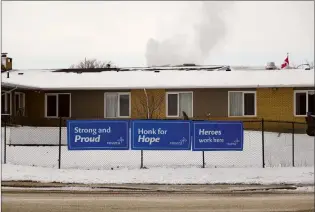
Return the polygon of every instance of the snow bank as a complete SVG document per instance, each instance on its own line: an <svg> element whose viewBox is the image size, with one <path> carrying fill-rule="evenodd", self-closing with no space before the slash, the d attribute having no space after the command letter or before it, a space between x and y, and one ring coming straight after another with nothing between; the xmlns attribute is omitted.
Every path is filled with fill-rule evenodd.
<svg viewBox="0 0 315 212"><path fill-rule="evenodd" d="M62 169L61 170L50 168L33 167L16 165L9 165L7 164L2 166L2 181L8 181L29 180L43 182L79 183L90 184L94 183L105 184L140 183L155 184L242 184L309 184L314 184L314 167L300 168L216 168L185 168L175 169L167 168L137 169L131 170L127 169L109 170L84 170Z"/></svg>

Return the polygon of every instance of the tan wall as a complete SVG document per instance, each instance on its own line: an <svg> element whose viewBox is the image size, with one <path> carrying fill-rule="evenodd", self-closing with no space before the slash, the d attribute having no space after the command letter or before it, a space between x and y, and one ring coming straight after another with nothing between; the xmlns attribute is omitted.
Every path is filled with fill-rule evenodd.
<svg viewBox="0 0 315 212"><path fill-rule="evenodd" d="M257 117L228 117L228 91L231 89L198 89L164 90L166 89L147 90L149 102L150 116L154 119L161 119L166 118L166 91L193 91L194 107L194 119L225 120L239 120L243 121L252 120L260 121L263 117L265 120L286 121L292 121L305 122L305 117L294 117L293 112L294 107L293 102L293 98L294 88L281 88L274 90L270 88L259 88L257 89L232 89L235 90L257 90ZM72 118L85 119L104 119L104 91L71 91L66 93L71 93L71 100ZM45 92L29 91L25 91L26 97L26 115L25 120L38 124L49 125L49 123L57 124L59 119L48 119L44 118L45 114L44 104L45 100ZM131 90L131 119L145 119L147 115L145 94L143 89ZM260 123L247 123L246 121L245 126L248 129L260 129ZM278 129L279 128L292 128L287 124L269 124L270 128ZM206 116L210 113L210 117Z"/></svg>
<svg viewBox="0 0 315 212"><path fill-rule="evenodd" d="M41 91L25 91L25 112L27 117L31 119L34 118L43 118L45 115L45 93Z"/></svg>
<svg viewBox="0 0 315 212"><path fill-rule="evenodd" d="M220 119L228 117L228 91L235 91L242 90L253 91L256 89L195 89L193 90L194 102L194 114L193 114L195 119ZM207 115L210 113L210 116Z"/></svg>
<svg viewBox="0 0 315 212"><path fill-rule="evenodd" d="M28 90L26 91L21 91L25 93L25 117L15 117L15 120L22 124L28 125L51 126L59 126L59 118L45 118L45 93L71 93L71 118L78 119L104 119L104 93L107 91L32 91ZM113 92L120 92L118 91L110 91Z"/></svg>
<svg viewBox="0 0 315 212"><path fill-rule="evenodd" d="M155 119L161 119L165 118L166 111L165 99L166 93L164 89L159 89L155 90L149 89L146 90L147 94L147 99L143 89L139 89L135 90L131 90L131 118L134 119L143 119L147 118L148 111L147 108L149 108L149 114L150 118ZM147 107L147 100L148 98L148 103L149 107Z"/></svg>
<svg viewBox="0 0 315 212"><path fill-rule="evenodd" d="M88 119L93 119L104 118L104 91L72 91L71 94L71 116L75 118Z"/></svg>
<svg viewBox="0 0 315 212"><path fill-rule="evenodd" d="M212 116L208 119L213 120L239 120L244 121L244 127L247 129L261 130L261 122L248 122L249 120L253 120L260 121L264 118L266 120L264 126L265 130L272 131L290 131L292 128L292 123L286 123L268 122L268 120L274 121L301 122L305 123L305 117L294 117L294 88L280 88L276 89L268 88L259 88L256 90L257 108L257 117L227 117L227 112L225 116L218 117ZM294 128L298 131L302 129L303 131L307 125L301 124L295 124ZM303 90L302 88L298 90Z"/></svg>

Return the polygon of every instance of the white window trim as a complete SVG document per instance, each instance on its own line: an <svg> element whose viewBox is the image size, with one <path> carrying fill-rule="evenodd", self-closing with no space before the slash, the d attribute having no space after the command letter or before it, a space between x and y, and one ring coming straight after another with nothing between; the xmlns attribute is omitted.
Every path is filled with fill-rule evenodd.
<svg viewBox="0 0 315 212"><path fill-rule="evenodd" d="M26 105L25 100L25 93L23 92L15 92L14 96L15 95L19 95L18 102L19 100L19 106L20 104L21 108L23 108L23 112L22 110L23 114L22 114L24 117L25 113L25 103ZM21 98L20 100L20 95L22 95L23 101L23 105L21 106L21 101L20 103ZM15 103L15 110L17 110L20 108L17 109L16 106L16 101ZM16 113L17 111L14 112Z"/></svg>
<svg viewBox="0 0 315 212"><path fill-rule="evenodd" d="M182 91L174 92L176 91L172 92L174 91L170 92L166 92L165 101L166 99L166 117L169 118L179 118L181 116L179 110L179 94L184 93L188 93L192 95L192 113L191 117L189 115L189 119L190 118L195 117L193 116L194 106L194 102L193 91ZM168 112L169 112L168 109L168 95L170 94L177 94L177 115L173 116L174 115L169 115Z"/></svg>
<svg viewBox="0 0 315 212"><path fill-rule="evenodd" d="M257 117L257 92L255 91L228 91L228 117L234 118L243 117ZM238 93L241 92L242 94L242 98L244 102L244 95L249 93L253 93L254 95L254 115L245 115L244 116L245 111L245 106L243 101L242 115L243 113L243 115L239 116L234 116L230 115L230 93Z"/></svg>
<svg viewBox="0 0 315 212"><path fill-rule="evenodd" d="M294 90L293 103L294 107L293 111L293 115L296 117L306 117L307 115L297 115L296 112L296 94L299 93L303 93L307 95L306 102L306 114L308 113L308 92L314 92L314 90Z"/></svg>
<svg viewBox="0 0 315 212"><path fill-rule="evenodd" d="M104 95L104 118L112 118L110 119L119 118L130 118L131 116L131 92L105 92ZM117 109L116 114L117 112L117 117L107 117L106 114L106 94L117 94L117 102L118 100L117 105ZM129 116L120 116L120 96L122 95L128 95L129 97Z"/></svg>
<svg viewBox="0 0 315 212"><path fill-rule="evenodd" d="M7 109L8 103L7 104L8 100L8 95L10 95L10 100L9 105L10 103L10 109L9 113L5 113L1 115L12 115L12 110L13 112L12 107L12 92L7 92L0 94L5 96L5 106L4 110L7 111L8 107Z"/></svg>
<svg viewBox="0 0 315 212"><path fill-rule="evenodd" d="M45 118L59 118L59 110L58 106L59 102L59 95L65 94L69 95L69 117L65 117L68 118L72 117L71 110L72 100L71 102L72 97L71 99L71 93L45 93ZM57 116L47 116L47 97L49 96L56 96L56 110Z"/></svg>

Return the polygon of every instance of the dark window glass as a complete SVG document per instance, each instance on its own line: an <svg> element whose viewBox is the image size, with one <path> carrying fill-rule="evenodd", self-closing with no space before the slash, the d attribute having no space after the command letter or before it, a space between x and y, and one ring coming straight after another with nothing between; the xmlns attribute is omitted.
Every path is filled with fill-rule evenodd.
<svg viewBox="0 0 315 212"><path fill-rule="evenodd" d="M244 96L244 115L255 115L255 94L253 93L245 93Z"/></svg>
<svg viewBox="0 0 315 212"><path fill-rule="evenodd" d="M15 94L15 111L18 112L21 106L20 103L20 95L19 94Z"/></svg>
<svg viewBox="0 0 315 212"><path fill-rule="evenodd" d="M306 115L306 93L296 93L296 115Z"/></svg>
<svg viewBox="0 0 315 212"><path fill-rule="evenodd" d="M70 117L70 95L68 94L59 94L58 97L58 107L59 117Z"/></svg>
<svg viewBox="0 0 315 212"><path fill-rule="evenodd" d="M315 111L315 100L314 96L315 96L312 92L312 95L310 92L308 95L308 112L311 112L313 115Z"/></svg>
<svg viewBox="0 0 315 212"><path fill-rule="evenodd" d="M1 98L1 113L3 114L7 114L6 110L5 109L5 103L6 105L5 96L7 94L2 93Z"/></svg>
<svg viewBox="0 0 315 212"><path fill-rule="evenodd" d="M57 116L57 109L56 105L57 101L57 96L55 95L47 95L47 116L49 117L53 117Z"/></svg>
<svg viewBox="0 0 315 212"><path fill-rule="evenodd" d="M10 114L11 112L11 94L9 93L7 93L7 103L6 101L7 107L7 114Z"/></svg>
<svg viewBox="0 0 315 212"><path fill-rule="evenodd" d="M120 105L119 111L119 115L122 116L129 116L129 95L125 94L121 94L123 95L119 95L119 107Z"/></svg>
<svg viewBox="0 0 315 212"><path fill-rule="evenodd" d="M168 94L168 115L171 116L178 116L178 94Z"/></svg>

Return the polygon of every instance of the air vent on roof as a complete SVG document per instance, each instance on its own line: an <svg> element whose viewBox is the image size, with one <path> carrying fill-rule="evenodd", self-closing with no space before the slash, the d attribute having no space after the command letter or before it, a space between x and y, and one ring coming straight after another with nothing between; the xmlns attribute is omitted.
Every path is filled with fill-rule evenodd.
<svg viewBox="0 0 315 212"><path fill-rule="evenodd" d="M183 66L196 66L196 64L192 63L187 63L183 64Z"/></svg>
<svg viewBox="0 0 315 212"><path fill-rule="evenodd" d="M276 70L277 68L275 64L275 62L268 62L265 67L266 70Z"/></svg>

